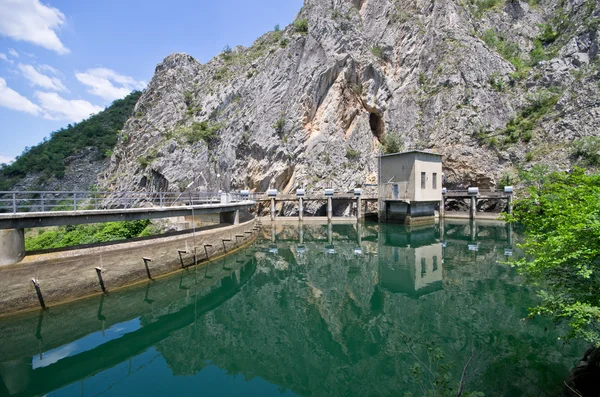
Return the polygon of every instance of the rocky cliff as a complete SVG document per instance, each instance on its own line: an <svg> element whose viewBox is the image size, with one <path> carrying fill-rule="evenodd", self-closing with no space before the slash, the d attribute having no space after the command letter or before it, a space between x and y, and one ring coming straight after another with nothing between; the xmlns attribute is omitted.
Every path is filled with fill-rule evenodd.
<svg viewBox="0 0 600 397"><path fill-rule="evenodd" d="M518 168L527 168L536 163L549 164L552 168L569 169L576 161L572 155L573 140L598 134L599 123L597 37L600 2L585 0L306 0L294 23L282 30L270 32L259 38L252 47L228 49L204 65L187 54L171 54L158 66L151 82L136 105L135 116L127 122L101 183L104 188L117 190L250 189L264 191L271 186L285 192L304 185L309 191L331 186L343 191L376 180L376 156L383 141L396 135L405 148L435 150L445 155L445 172L448 186L478 185L483 188L494 187Z"/></svg>

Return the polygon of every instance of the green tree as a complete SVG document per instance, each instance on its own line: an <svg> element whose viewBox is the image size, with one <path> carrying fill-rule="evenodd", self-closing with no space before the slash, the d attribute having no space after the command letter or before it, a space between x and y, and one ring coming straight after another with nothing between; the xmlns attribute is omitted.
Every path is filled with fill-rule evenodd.
<svg viewBox="0 0 600 397"><path fill-rule="evenodd" d="M521 246L527 255L515 263L528 282L537 287L540 300L539 304L531 310L531 315L548 315L557 323L568 323L569 329L566 338L582 338L600 347L600 175L586 175L583 169L577 168L570 173L550 173L541 184L530 186L528 197L516 201L513 215L506 216L509 221L522 223L526 229L525 241Z"/></svg>

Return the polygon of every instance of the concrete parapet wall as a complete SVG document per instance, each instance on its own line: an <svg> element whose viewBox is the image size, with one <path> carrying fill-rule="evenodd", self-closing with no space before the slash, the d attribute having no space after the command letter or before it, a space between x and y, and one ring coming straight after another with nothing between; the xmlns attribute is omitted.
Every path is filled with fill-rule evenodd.
<svg viewBox="0 0 600 397"><path fill-rule="evenodd" d="M143 257L153 259L148 262L148 269L153 279L176 271L194 264L194 247L196 247L196 258L198 262L207 262L206 250L210 259L214 259L253 241L258 234L251 229L256 225L253 219L244 223L191 233L181 236L166 237L78 250L28 256L21 263L0 268L0 316L40 308L40 303L31 279L37 279L46 306L51 306L96 294L102 293L96 267L102 268L102 278L107 291L149 280ZM213 245L205 250L204 244ZM180 255L178 250L186 251Z"/></svg>

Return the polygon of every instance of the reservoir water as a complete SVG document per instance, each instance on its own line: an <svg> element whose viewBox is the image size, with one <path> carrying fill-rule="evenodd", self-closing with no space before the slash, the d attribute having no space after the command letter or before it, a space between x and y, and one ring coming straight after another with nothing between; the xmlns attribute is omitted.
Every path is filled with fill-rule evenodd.
<svg viewBox="0 0 600 397"><path fill-rule="evenodd" d="M528 308L534 304L534 295L507 263L521 255L516 246L521 236L506 225L447 220L443 225L416 228L372 223L344 224L265 225L256 243L226 258L145 284L41 311L0 319L0 396L120 396L124 395L285 396L361 396L448 395L458 387L466 364L465 391L480 391L487 396L553 396L559 392L565 378L586 347L577 343L563 344L553 323L540 319L527 320Z"/></svg>

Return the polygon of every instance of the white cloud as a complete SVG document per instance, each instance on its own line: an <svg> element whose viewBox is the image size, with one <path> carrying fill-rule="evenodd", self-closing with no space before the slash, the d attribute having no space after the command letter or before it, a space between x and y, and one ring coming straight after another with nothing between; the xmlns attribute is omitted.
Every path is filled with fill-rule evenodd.
<svg viewBox="0 0 600 397"><path fill-rule="evenodd" d="M0 107L4 107L10 109L25 112L34 115L42 115L43 111L40 107L32 102L28 99L17 92L8 87L5 80L2 78L0 78Z"/></svg>
<svg viewBox="0 0 600 397"><path fill-rule="evenodd" d="M4 35L16 40L29 42L43 47L61 54L70 52L64 45L58 37L56 33L65 22L65 17L63 13L56 8L43 4L38 0L0 0L0 14L6 17L0 18L0 35Z"/></svg>
<svg viewBox="0 0 600 397"><path fill-rule="evenodd" d="M19 64L18 68L24 77L29 81L32 86L38 86L43 88L54 91L67 91L66 87L63 84L60 79L56 77L52 77L39 72L31 65Z"/></svg>
<svg viewBox="0 0 600 397"><path fill-rule="evenodd" d="M5 60L3 61L8 61L8 60L7 56L3 53L0 53L0 59Z"/></svg>
<svg viewBox="0 0 600 397"><path fill-rule="evenodd" d="M56 120L67 120L73 122L78 122L100 111L104 110L104 108L99 106L94 105L87 101L83 100L68 100L55 93L37 91L35 95L45 112L44 117Z"/></svg>
<svg viewBox="0 0 600 397"><path fill-rule="evenodd" d="M15 158L7 156L0 153L0 164L9 164L13 162Z"/></svg>
<svg viewBox="0 0 600 397"><path fill-rule="evenodd" d="M8 51L9 55L13 56L11 57L19 58L19 53L15 50L12 48L11 47Z"/></svg>
<svg viewBox="0 0 600 397"><path fill-rule="evenodd" d="M53 74L58 75L62 75L59 71L49 65L45 64L40 64L42 65L38 65L38 69L47 71Z"/></svg>
<svg viewBox="0 0 600 397"><path fill-rule="evenodd" d="M122 75L110 69L104 68L92 68L83 73L75 73L76 78L83 84L88 86L88 91L92 94L103 98L107 100L113 100L121 98L125 96L135 89L142 89L146 86L145 82L136 80L131 77Z"/></svg>

